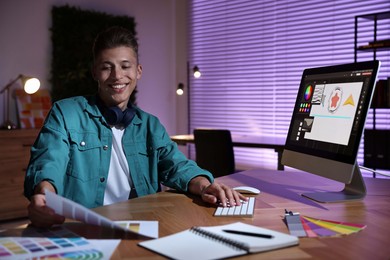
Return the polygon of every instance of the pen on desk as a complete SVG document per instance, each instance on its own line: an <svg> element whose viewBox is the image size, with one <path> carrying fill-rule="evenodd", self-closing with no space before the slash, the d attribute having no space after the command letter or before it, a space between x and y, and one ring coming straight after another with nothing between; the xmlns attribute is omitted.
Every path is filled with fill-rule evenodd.
<svg viewBox="0 0 390 260"><path fill-rule="evenodd" d="M273 236L268 234L264 234L248 232L233 230L223 230L223 232L234 234L249 236L265 238L270 239L274 238L273 237Z"/></svg>

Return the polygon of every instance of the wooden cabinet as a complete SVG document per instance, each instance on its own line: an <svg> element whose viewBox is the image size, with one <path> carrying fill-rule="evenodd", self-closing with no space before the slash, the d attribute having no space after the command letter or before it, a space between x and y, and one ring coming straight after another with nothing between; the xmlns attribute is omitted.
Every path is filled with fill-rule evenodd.
<svg viewBox="0 0 390 260"><path fill-rule="evenodd" d="M39 132L39 129L22 129L18 130L0 130L0 221L26 217L28 201L23 194L23 186L26 169L30 158L30 150Z"/></svg>

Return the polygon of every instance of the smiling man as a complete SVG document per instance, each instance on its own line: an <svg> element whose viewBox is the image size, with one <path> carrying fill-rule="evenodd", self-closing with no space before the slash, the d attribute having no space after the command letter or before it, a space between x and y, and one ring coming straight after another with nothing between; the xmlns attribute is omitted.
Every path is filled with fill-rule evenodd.
<svg viewBox="0 0 390 260"><path fill-rule="evenodd" d="M98 35L93 46L93 63L92 74L98 85L98 93L93 96L79 96L58 101L53 106L31 151L31 157L25 180L25 196L31 201L28 207L29 217L34 226L45 227L62 223L65 219L46 206L44 191L47 189L90 208L106 205L158 192L161 184L183 192L188 192L200 196L205 202L212 203L219 201L224 205L240 205L240 200L246 200L246 198L226 185L215 182L211 173L198 167L195 162L186 158L178 149L176 143L172 142L164 127L156 117L131 104L130 97L142 75L142 68L138 59L138 44L135 37L126 29L119 27L112 27Z"/></svg>

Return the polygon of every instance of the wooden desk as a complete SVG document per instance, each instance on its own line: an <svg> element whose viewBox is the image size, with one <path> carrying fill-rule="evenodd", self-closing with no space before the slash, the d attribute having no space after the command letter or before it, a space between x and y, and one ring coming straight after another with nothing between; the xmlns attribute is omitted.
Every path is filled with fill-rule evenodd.
<svg viewBox="0 0 390 260"><path fill-rule="evenodd" d="M277 170L284 170L284 166L281 162L282 154L285 144L285 139L283 138L256 136L236 135L232 135L233 146L238 147L254 148L273 149L278 155L278 161ZM175 135L171 136L171 140L175 141L179 145L186 145L189 143L194 143L194 137L191 133L187 135Z"/></svg>
<svg viewBox="0 0 390 260"><path fill-rule="evenodd" d="M364 200L344 203L320 204L299 196L301 192L317 190L325 190L336 191L342 188L342 184L302 172L284 172L268 170L251 170L219 178L218 180L231 186L244 185L249 185L260 188L261 192L257 197L255 214L253 218L212 217L215 208L205 204L197 198L189 197L185 195L172 192L164 192L116 204L95 209L96 212L115 220L159 220L159 236L161 237L184 230L196 225L220 225L240 221L283 232L288 234L288 230L282 219L285 208L308 216L332 220L366 224L367 228L358 233L342 237L322 238L300 238L300 246L288 248L241 257L241 259L389 259L390 253L389 241L390 237L390 180L369 178L365 178L368 194ZM115 252L113 258L136 257L147 259L163 259L158 255L136 245L139 240L123 240Z"/></svg>
<svg viewBox="0 0 390 260"><path fill-rule="evenodd" d="M214 207L205 204L196 197L191 197L183 194L167 191L107 206L96 208L95 211L113 220L159 220L159 236L161 237L187 229L193 226L220 225L240 221L286 233L289 232L282 219L285 209L300 213L304 215L331 220L367 224L366 228L360 232L348 236L323 238L300 238L298 246L244 256L238 259L383 259L389 259L390 253L389 239L390 235L390 180L370 178L365 178L368 193L365 200L343 203L320 204L299 196L301 192L320 190L336 191L341 189L341 184L302 172L284 172L268 170L251 170L218 178L219 181L231 186L250 185L258 188L262 191L257 197L255 213L254 218L220 217L213 217ZM123 239L113 254L112 259L164 259L163 257L138 246L139 239ZM90 235L89 238L107 238L109 232L98 232L96 226L93 232L81 223L78 227L80 234L101 234L97 236Z"/></svg>

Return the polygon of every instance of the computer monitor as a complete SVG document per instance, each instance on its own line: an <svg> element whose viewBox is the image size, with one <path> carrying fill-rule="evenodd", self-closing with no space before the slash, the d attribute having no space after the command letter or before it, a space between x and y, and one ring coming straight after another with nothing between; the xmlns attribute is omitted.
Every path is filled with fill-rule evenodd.
<svg viewBox="0 0 390 260"><path fill-rule="evenodd" d="M380 65L380 61L370 61L339 65L305 69L302 76L282 158L282 164L346 184L344 189L336 192L319 192L301 194L318 202L332 202L361 199L366 195L366 188L357 161L357 154L374 90L377 76Z"/></svg>

